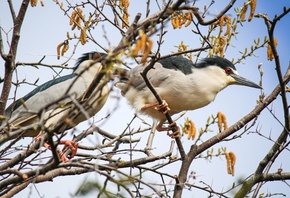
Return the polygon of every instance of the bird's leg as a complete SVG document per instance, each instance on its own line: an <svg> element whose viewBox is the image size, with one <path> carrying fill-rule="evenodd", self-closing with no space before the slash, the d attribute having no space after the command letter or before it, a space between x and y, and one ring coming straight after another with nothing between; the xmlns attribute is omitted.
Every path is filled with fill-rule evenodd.
<svg viewBox="0 0 290 198"><path fill-rule="evenodd" d="M154 103L146 104L140 109L143 110L153 107L157 106L159 103L157 102Z"/></svg>
<svg viewBox="0 0 290 198"><path fill-rule="evenodd" d="M168 127L163 127L163 123L165 122L159 122L159 123L156 128L156 130L160 132L161 131L167 131L167 135L171 137L171 138L175 138L179 137L180 131L179 127L177 126L175 122L171 123ZM157 102L149 104L144 105L141 109L142 110L144 110L148 108L154 107L154 109L164 114L169 113L167 112L171 110L170 109L167 102L164 100L162 100L162 104L160 104ZM169 133L169 130L172 130L172 133ZM173 127L176 130L174 131L173 132Z"/></svg>
<svg viewBox="0 0 290 198"><path fill-rule="evenodd" d="M158 111L163 113L164 114L168 113L168 112L170 109L166 101L164 100L162 100L162 104L160 104L157 102L144 105L141 109L142 110L144 110L148 108L154 107L154 109Z"/></svg>
<svg viewBox="0 0 290 198"><path fill-rule="evenodd" d="M174 122L168 125L168 127L163 127L163 123L165 122L159 122L159 123L156 128L156 130L160 132L163 131L167 131L167 135L172 138L176 138L179 137L180 131L179 127L176 124L176 122ZM170 130L172 130L172 133L169 133ZM175 131L173 131L173 128L175 128Z"/></svg>

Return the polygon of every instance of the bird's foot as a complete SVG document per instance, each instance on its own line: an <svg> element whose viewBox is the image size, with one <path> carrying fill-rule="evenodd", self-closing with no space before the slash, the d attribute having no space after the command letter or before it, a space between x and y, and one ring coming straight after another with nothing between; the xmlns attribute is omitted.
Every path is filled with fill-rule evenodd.
<svg viewBox="0 0 290 198"><path fill-rule="evenodd" d="M76 141L66 140L60 140L59 144L63 144L65 145L62 151L61 152L59 148L56 148L59 156L62 162L66 162L69 161L69 160L64 153L64 152L68 146L70 148L72 153L71 152L70 158L73 158L76 154L78 146L78 143L74 142ZM44 142L42 146L50 150L51 150L51 145L46 142ZM41 138L42 134L43 133L39 133L36 137L35 140L37 141Z"/></svg>
<svg viewBox="0 0 290 198"><path fill-rule="evenodd" d="M141 110L145 110L149 108L155 107L156 106L160 104L157 102L154 103L146 104L141 108Z"/></svg>
<svg viewBox="0 0 290 198"><path fill-rule="evenodd" d="M162 100L162 104L160 104L157 102L144 105L141 109L142 110L143 110L154 107L154 109L164 114L169 113L167 112L171 110L170 109L167 102L164 100Z"/></svg>
<svg viewBox="0 0 290 198"><path fill-rule="evenodd" d="M180 129L179 128L176 124L176 122L174 122L170 124L169 123L168 127L164 127L163 128L162 123L158 123L160 124L156 127L156 130L160 132L163 131L167 131L167 135L172 138L178 138L180 133ZM172 130L172 133L171 133L168 131Z"/></svg>
<svg viewBox="0 0 290 198"><path fill-rule="evenodd" d="M78 143L74 141L70 140L60 140L60 144L64 144L65 145L63 149L62 148L62 152L65 152L67 148L70 148L71 150L70 158L73 158L76 154L78 147Z"/></svg>
<svg viewBox="0 0 290 198"><path fill-rule="evenodd" d="M61 161L64 162L64 163L69 161L69 157L68 159L65 154L61 151L59 150L61 149L57 148L57 151Z"/></svg>
<svg viewBox="0 0 290 198"><path fill-rule="evenodd" d="M167 135L172 138L178 138L180 133L180 129L176 124L176 122L172 122L174 123L169 124L169 128L173 131L172 132L171 134L168 130L167 132Z"/></svg>
<svg viewBox="0 0 290 198"><path fill-rule="evenodd" d="M69 160L69 159L73 158L76 154L78 147L78 143L74 142L76 141L66 140L60 140L59 144L64 144L64 146L62 150L62 152L58 147L57 150L58 154L62 162L68 162ZM71 153L69 158L65 155L65 151L66 152L69 147L71 149ZM46 142L45 145L46 143L49 147L47 148L51 150L50 144L49 146Z"/></svg>
<svg viewBox="0 0 290 198"><path fill-rule="evenodd" d="M154 107L154 109L158 111L163 113L164 114L168 113L170 110L170 109L167 102L164 100L162 100L162 104L159 104Z"/></svg>

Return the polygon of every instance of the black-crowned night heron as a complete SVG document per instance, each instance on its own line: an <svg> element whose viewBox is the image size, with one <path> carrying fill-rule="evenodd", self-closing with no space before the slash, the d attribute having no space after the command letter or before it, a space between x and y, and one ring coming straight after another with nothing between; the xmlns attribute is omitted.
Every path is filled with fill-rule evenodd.
<svg viewBox="0 0 290 198"><path fill-rule="evenodd" d="M1 134L2 138L9 137L5 139L12 139L18 137L20 132L16 133L17 129L23 130L22 136L36 137L44 129L49 131L53 129L55 125L62 121L67 123L57 131L50 131L54 133L60 133L68 129L93 116L102 108L106 101L109 93L109 88L107 84L101 86L102 82L95 88L93 93L84 101L83 97L94 78L102 70L101 60L105 58L106 54L95 52L87 53L78 59L73 73L62 77L56 78L41 85L23 97L12 103L5 111L5 116L9 118L7 122L1 125L9 129ZM62 141L59 143L64 143L72 148L72 156L76 153L77 145L76 143L68 141ZM69 119L68 115L74 107L74 117ZM65 156L61 156L63 161L66 161ZM34 127L26 127L31 125L35 123ZM79 104L83 101L82 105Z"/></svg>
<svg viewBox="0 0 290 198"><path fill-rule="evenodd" d="M124 74L120 77L120 81L114 85L120 89L121 89L121 93L136 110L142 113L146 114L159 121L157 128L158 131L166 131L170 130L170 127L164 127L163 124L166 120L166 118L163 114L155 110L161 110L168 105L168 109L164 111L172 115L185 110L194 110L205 106L212 102L218 93L229 85L235 84L239 85L243 85L256 88L261 88L260 86L242 77L238 74L234 65L227 59L219 57L214 57L206 58L195 64L186 58L178 57L170 57L159 60L155 63L153 68L148 72L147 76L153 86L161 98L165 101L163 105L159 105L155 97L148 88L140 74L144 70L144 66L137 66ZM179 133L179 129L170 135L172 137L177 137Z"/></svg>

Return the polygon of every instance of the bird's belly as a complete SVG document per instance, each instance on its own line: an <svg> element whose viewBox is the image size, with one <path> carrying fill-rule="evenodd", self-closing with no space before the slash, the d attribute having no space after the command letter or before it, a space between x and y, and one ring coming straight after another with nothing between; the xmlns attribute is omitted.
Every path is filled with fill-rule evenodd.
<svg viewBox="0 0 290 198"><path fill-rule="evenodd" d="M172 112L178 112L176 113L186 110L194 110L205 106L212 102L215 98L216 94L209 92L205 90L200 91L182 92L177 88L171 90L171 92L163 93L161 91L160 95L168 104Z"/></svg>
<svg viewBox="0 0 290 198"><path fill-rule="evenodd" d="M161 98L166 101L170 109L169 114L173 115L182 111L189 110L194 110L203 107L207 105L214 100L216 94L205 93L207 92L193 93L195 92L185 94L180 92L180 89L171 89L170 92L165 92L167 93L161 91L157 88L156 90ZM157 101L154 95L148 90L143 90L142 92L138 92L136 89L132 88L124 95L128 100L130 105L134 107L138 111L148 115L158 120L164 120L165 116L160 112L156 110L152 107L144 109L141 109L146 105L156 103Z"/></svg>
<svg viewBox="0 0 290 198"><path fill-rule="evenodd" d="M174 112L179 112L187 110L193 110L204 107L205 106L209 104L209 103L213 101L207 98L201 98L189 97L185 98L179 97L174 97L170 98L164 97L164 99L168 104L170 109Z"/></svg>

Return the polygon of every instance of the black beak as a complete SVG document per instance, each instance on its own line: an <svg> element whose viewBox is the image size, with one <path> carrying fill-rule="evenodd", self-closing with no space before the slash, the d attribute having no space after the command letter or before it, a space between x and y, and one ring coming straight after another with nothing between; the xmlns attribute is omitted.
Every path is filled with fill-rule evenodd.
<svg viewBox="0 0 290 198"><path fill-rule="evenodd" d="M236 84L241 85L242 85L255 88L262 89L262 87L251 81L247 79L236 74L233 73L229 75L231 76L236 80Z"/></svg>

